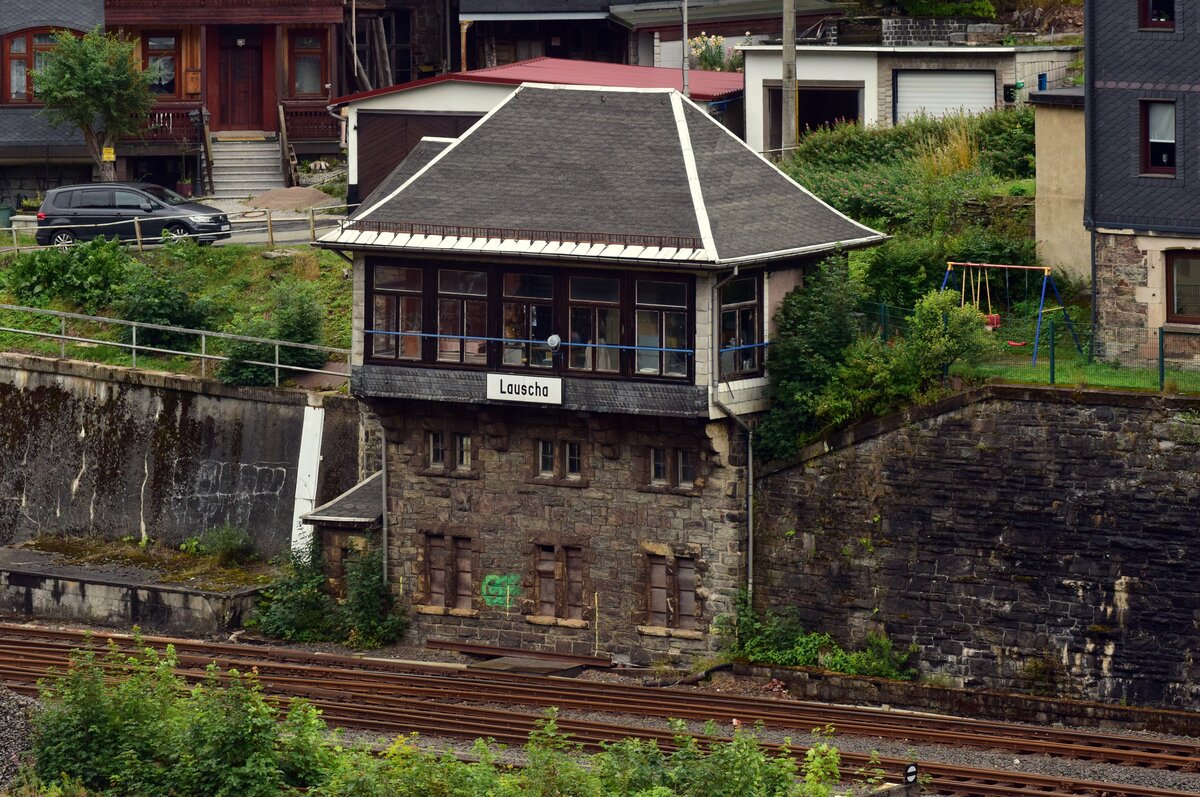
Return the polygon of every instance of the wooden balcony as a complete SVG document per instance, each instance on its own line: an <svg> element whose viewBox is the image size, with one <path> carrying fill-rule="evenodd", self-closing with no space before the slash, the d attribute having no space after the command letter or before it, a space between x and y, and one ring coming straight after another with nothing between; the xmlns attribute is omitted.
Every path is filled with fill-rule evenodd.
<svg viewBox="0 0 1200 797"><path fill-rule="evenodd" d="M326 109L325 102L311 102L288 101L283 103L288 140L292 142L317 141L336 141L340 139L340 126L338 120L330 116Z"/></svg>
<svg viewBox="0 0 1200 797"><path fill-rule="evenodd" d="M152 142L172 142L182 144L194 144L197 140L197 128L189 117L189 113L200 109L198 104L157 105L151 112L140 134L127 140L136 140Z"/></svg>
<svg viewBox="0 0 1200 797"><path fill-rule="evenodd" d="M105 0L105 21L108 26L127 25L161 25L166 18L177 24L243 24L314 23L340 24L343 18L343 0L159 0L151 4L143 0Z"/></svg>

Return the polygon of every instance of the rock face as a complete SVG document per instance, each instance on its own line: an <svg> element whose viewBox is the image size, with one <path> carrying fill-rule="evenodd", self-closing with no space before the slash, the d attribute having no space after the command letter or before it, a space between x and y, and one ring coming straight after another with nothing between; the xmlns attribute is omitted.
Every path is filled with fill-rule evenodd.
<svg viewBox="0 0 1200 797"><path fill-rule="evenodd" d="M862 643L869 631L884 631L897 642L919 644L921 670L949 684L1023 690L1058 696L1191 708L1200 696L1200 663L1193 661L1200 602L1200 401L1092 392L996 387L963 395L914 416L885 419L810 448L807 458L769 474L760 486L757 560L758 604L794 608L809 629L830 631L842 642Z"/></svg>
<svg viewBox="0 0 1200 797"><path fill-rule="evenodd" d="M19 761L31 747L31 731L30 714L37 706L37 701L20 695L0 685L0 789L6 787L16 775Z"/></svg>

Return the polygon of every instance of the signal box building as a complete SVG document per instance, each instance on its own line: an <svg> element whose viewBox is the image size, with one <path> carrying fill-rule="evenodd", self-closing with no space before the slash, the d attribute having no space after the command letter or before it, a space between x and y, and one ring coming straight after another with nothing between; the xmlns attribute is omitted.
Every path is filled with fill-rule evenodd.
<svg viewBox="0 0 1200 797"><path fill-rule="evenodd" d="M382 531L392 586L412 608L416 634L581 654L606 653L640 662L715 648L714 618L732 611L735 593L745 583L751 494L746 429L769 402L767 365L773 313L786 293L802 285L804 270L832 252L876 243L884 237L826 206L751 150L704 111L674 90L524 85L457 139L425 139L364 202L357 213L318 244L353 257L355 284L353 393L376 413L386 438L387 511Z"/></svg>

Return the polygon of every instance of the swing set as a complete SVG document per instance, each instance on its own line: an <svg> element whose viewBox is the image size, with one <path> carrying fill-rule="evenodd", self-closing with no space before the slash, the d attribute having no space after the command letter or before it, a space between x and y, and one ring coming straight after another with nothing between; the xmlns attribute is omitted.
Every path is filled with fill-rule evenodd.
<svg viewBox="0 0 1200 797"><path fill-rule="evenodd" d="M989 270L1041 271L1043 275L1033 350L1032 364L1036 366L1039 352L1042 323L1046 314L1061 310L1077 349L1083 354L1083 347L1052 276L1050 268L1045 267L963 262L948 262L941 289L946 290L952 274L958 269L960 273L961 306L965 307L969 303L984 316L986 326L993 331L1001 326L1001 316L993 311L990 287ZM1059 306L1046 308L1047 286L1052 292ZM1007 345L1014 347L1025 347L1028 341L1007 340Z"/></svg>

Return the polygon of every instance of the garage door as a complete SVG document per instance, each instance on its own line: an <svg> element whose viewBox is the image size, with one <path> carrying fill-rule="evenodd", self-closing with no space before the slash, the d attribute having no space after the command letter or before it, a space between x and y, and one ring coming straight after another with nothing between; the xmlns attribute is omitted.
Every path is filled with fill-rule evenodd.
<svg viewBox="0 0 1200 797"><path fill-rule="evenodd" d="M992 109L996 106L996 83L994 71L914 70L896 70L893 121L900 121L922 113L932 117L940 117L960 112L977 113Z"/></svg>

